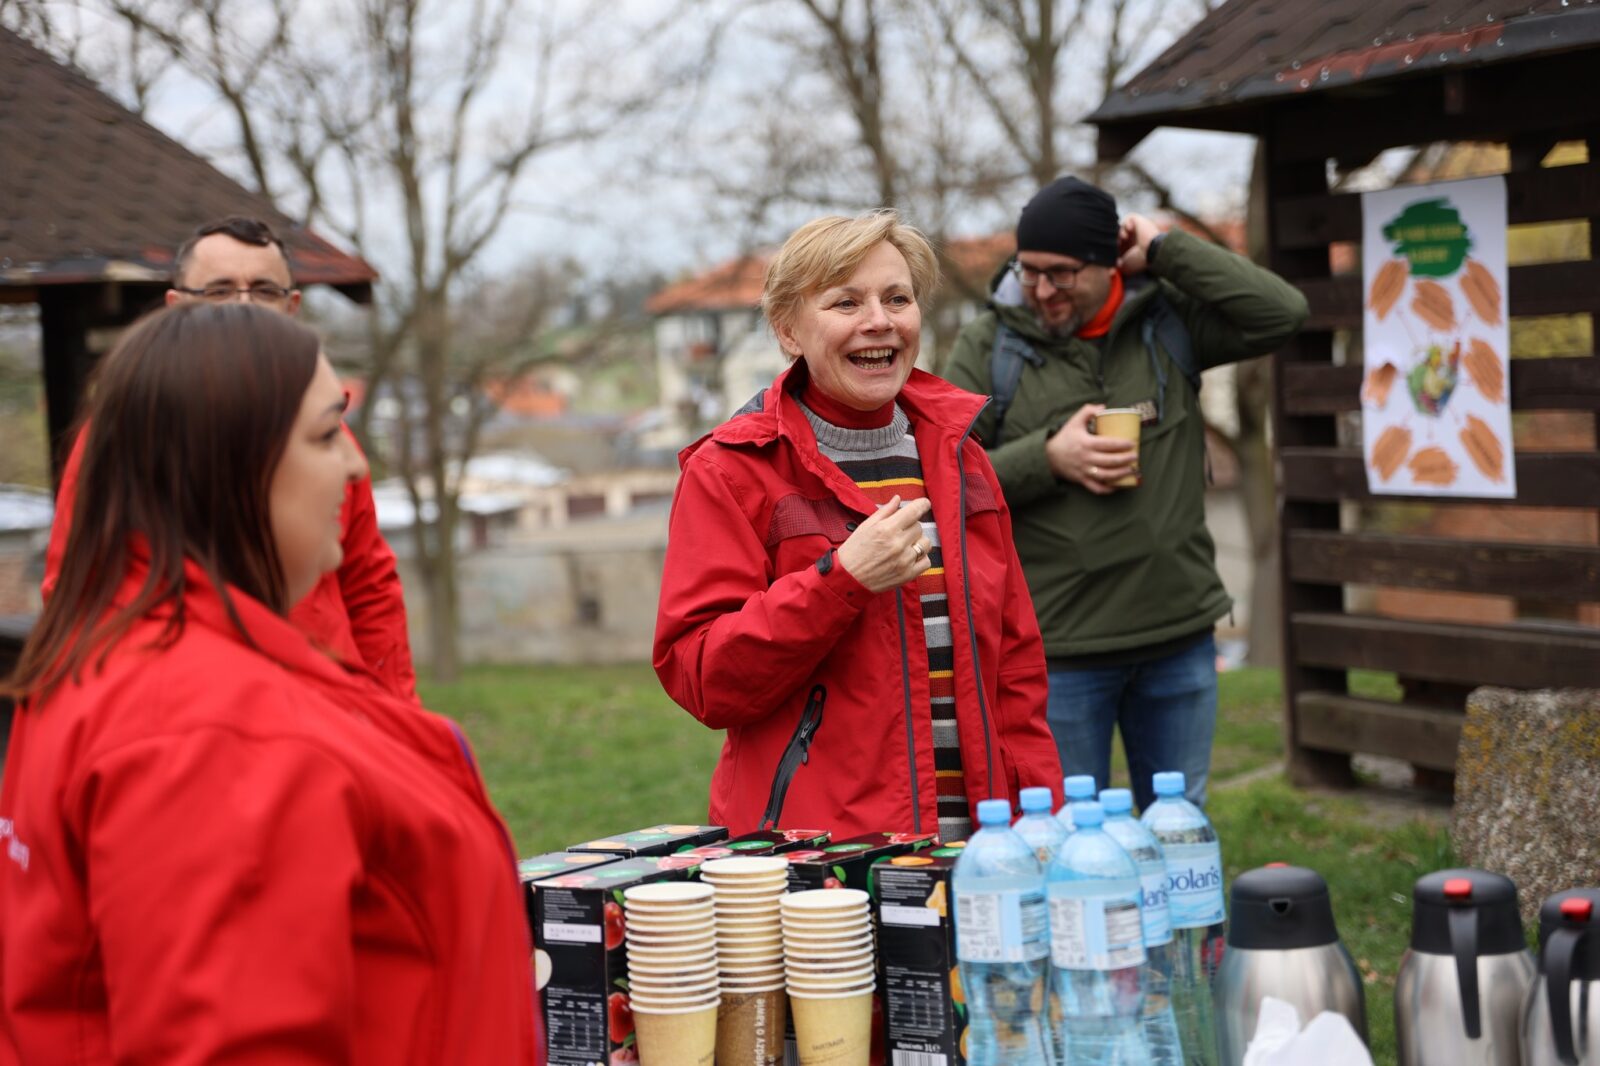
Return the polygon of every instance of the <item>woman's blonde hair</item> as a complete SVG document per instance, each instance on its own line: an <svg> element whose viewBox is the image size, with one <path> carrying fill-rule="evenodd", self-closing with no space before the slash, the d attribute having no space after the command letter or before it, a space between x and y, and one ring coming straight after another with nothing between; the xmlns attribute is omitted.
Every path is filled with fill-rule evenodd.
<svg viewBox="0 0 1600 1066"><path fill-rule="evenodd" d="M828 215L803 225L790 236L768 266L760 306L770 325L781 328L790 325L805 296L845 282L879 243L887 242L902 253L910 270L913 296L919 305L930 299L939 284L939 268L935 252L921 232L901 221L893 209L880 209L852 218Z"/></svg>

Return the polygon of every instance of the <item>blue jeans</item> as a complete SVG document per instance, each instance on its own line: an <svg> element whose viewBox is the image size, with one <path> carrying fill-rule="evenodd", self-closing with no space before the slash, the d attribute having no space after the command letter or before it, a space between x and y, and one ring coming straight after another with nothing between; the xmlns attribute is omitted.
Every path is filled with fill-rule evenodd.
<svg viewBox="0 0 1600 1066"><path fill-rule="evenodd" d="M1159 771L1181 770L1186 776L1186 797L1197 805L1204 805L1217 709L1217 682L1214 638L1208 634L1199 644L1169 656L1129 666L1049 671L1047 715L1065 774L1093 774L1098 789L1109 786L1113 728L1120 728L1138 810L1143 811L1153 802L1152 775Z"/></svg>

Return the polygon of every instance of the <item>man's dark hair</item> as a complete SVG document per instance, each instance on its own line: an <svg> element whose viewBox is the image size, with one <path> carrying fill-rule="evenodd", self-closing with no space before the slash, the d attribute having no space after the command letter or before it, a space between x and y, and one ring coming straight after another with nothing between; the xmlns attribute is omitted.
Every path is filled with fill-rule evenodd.
<svg viewBox="0 0 1600 1066"><path fill-rule="evenodd" d="M216 234L223 234L243 243L259 247L275 246L289 267L288 248L265 221L245 216L230 216L203 224L178 248L173 265L171 284L175 287L180 286L196 245L201 239ZM291 266L291 288L293 283Z"/></svg>

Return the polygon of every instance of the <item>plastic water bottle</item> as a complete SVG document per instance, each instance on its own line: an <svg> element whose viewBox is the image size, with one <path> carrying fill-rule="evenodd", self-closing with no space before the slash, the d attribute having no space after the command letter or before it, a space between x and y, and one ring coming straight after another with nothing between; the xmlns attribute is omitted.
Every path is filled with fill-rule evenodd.
<svg viewBox="0 0 1600 1066"><path fill-rule="evenodd" d="M1133 858L1102 827L1104 815L1098 802L1074 803L1072 813L1077 829L1060 848L1046 876L1050 910L1052 977L1062 1010L1062 1061L1077 1066L1144 1066L1148 1061L1141 1030L1142 1004L1141 972L1146 960L1141 919L1139 870Z"/></svg>
<svg viewBox="0 0 1600 1066"><path fill-rule="evenodd" d="M1162 847L1151 832L1132 817L1132 795L1128 789L1104 789L1099 796L1105 814L1104 831L1122 846L1138 867L1141 890L1141 917L1147 961L1141 977L1144 995L1142 1026L1151 1066L1183 1066L1184 1062L1179 1034L1170 998L1174 947L1168 900L1167 869Z"/></svg>
<svg viewBox="0 0 1600 1066"><path fill-rule="evenodd" d="M1185 778L1181 772L1155 773L1152 783L1156 798L1140 820L1161 845L1167 864L1169 906L1174 934L1171 998L1187 1065L1214 1066L1218 1062L1210 983L1222 949L1225 913L1220 849L1215 831L1203 813L1184 798Z"/></svg>
<svg viewBox="0 0 1600 1066"><path fill-rule="evenodd" d="M1042 1017L1049 960L1049 933L1042 868L1030 846L1010 826L1010 804L1004 799L989 799L977 804L979 830L969 839L952 873L957 931L957 952L961 979L968 1008L967 1063L971 1066L1051 1066Z"/></svg>
<svg viewBox="0 0 1600 1066"><path fill-rule="evenodd" d="M1023 815L1011 828L1033 849L1042 869L1048 869L1062 841L1066 839L1068 832L1052 814L1052 794L1048 788L1040 787L1023 788L1020 793L1020 804Z"/></svg>
<svg viewBox="0 0 1600 1066"><path fill-rule="evenodd" d="M1072 775L1064 778L1063 787L1065 802L1062 808L1057 812L1056 817L1068 834L1075 830L1071 810L1074 803L1096 800L1096 789L1095 780L1092 775Z"/></svg>

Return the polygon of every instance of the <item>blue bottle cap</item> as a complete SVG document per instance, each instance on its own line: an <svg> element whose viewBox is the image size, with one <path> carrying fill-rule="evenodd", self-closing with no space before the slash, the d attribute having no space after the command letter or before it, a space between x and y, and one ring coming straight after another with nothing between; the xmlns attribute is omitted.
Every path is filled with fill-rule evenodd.
<svg viewBox="0 0 1600 1066"><path fill-rule="evenodd" d="M1129 789L1114 788L1102 790L1099 795L1100 803L1106 815L1112 815L1130 812L1132 808L1132 795Z"/></svg>
<svg viewBox="0 0 1600 1066"><path fill-rule="evenodd" d="M1091 775L1074 775L1064 778L1064 790L1066 797L1070 800L1094 800L1096 793L1095 778Z"/></svg>
<svg viewBox="0 0 1600 1066"><path fill-rule="evenodd" d="M1020 790L1020 806L1023 813L1050 812L1052 808L1053 798L1049 789L1044 787L1031 787Z"/></svg>
<svg viewBox="0 0 1600 1066"><path fill-rule="evenodd" d="M1182 772L1171 771L1154 773L1152 781L1153 789L1156 795L1165 797L1180 796L1184 793L1186 784L1185 776Z"/></svg>
<svg viewBox="0 0 1600 1066"><path fill-rule="evenodd" d="M1011 816L1011 809L1009 801L1005 799L987 799L979 802L977 806L978 823L982 826L1009 825Z"/></svg>
<svg viewBox="0 0 1600 1066"><path fill-rule="evenodd" d="M1071 804L1071 812L1074 824L1078 829L1101 826L1104 822L1104 813L1100 803L1092 801L1079 801Z"/></svg>

